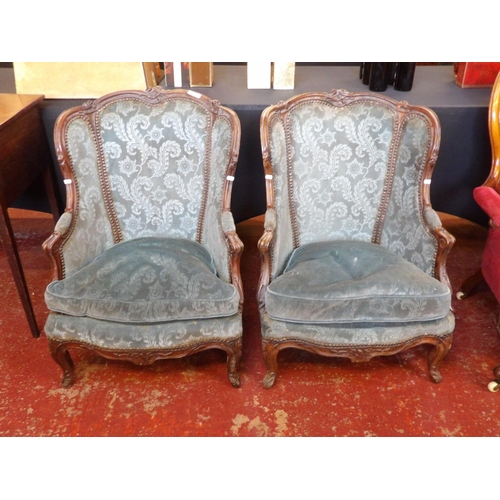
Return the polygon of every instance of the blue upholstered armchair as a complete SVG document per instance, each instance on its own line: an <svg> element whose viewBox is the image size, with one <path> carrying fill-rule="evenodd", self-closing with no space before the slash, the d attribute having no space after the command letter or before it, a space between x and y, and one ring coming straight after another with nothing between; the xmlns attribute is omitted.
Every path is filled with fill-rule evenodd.
<svg viewBox="0 0 500 500"><path fill-rule="evenodd" d="M375 356L388 355L425 343L433 345L429 358L430 376L435 383L442 379L437 367L451 347L454 318L451 308L451 289L445 267L446 258L455 240L443 227L430 202L430 181L440 144L440 126L436 115L430 110L369 93L351 93L341 90L328 93L311 93L299 95L266 109L261 116L261 137L267 196L264 233L259 242L262 264L258 295L261 319L263 349L267 370L263 383L267 389L275 383L278 352L289 347L307 350L322 355L347 357L354 361L367 361Z"/></svg>
<svg viewBox="0 0 500 500"><path fill-rule="evenodd" d="M155 88L145 91L117 92L65 112L58 119L55 130L55 146L67 189L67 209L43 248L53 261L54 279L46 289L45 300L50 311L45 328L52 356L63 369L63 387L73 382L73 365L68 349L86 347L109 359L127 359L139 364L148 364L158 359L179 357L210 348L223 349L227 354L227 370L232 386L239 386L238 366L241 350L243 296L239 265L243 245L237 236L230 208L231 190L239 151L240 125L236 113L197 93L183 90L169 91Z"/></svg>

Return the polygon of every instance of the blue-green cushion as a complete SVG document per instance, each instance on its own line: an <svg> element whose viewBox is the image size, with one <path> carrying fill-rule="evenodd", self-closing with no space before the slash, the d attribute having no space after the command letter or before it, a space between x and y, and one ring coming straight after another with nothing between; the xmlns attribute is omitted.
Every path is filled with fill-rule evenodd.
<svg viewBox="0 0 500 500"><path fill-rule="evenodd" d="M46 290L45 299L50 311L71 315L118 322L138 322L145 323L226 317L237 313L239 308L239 296L234 286L217 277L214 264L208 251L199 243L184 239L145 237L122 242L111 247L82 269L62 280L50 283Z"/></svg>
<svg viewBox="0 0 500 500"><path fill-rule="evenodd" d="M75 341L108 349L178 349L210 341L229 341L241 338L242 332L242 320L241 313L226 317L164 322L160 323L132 323L114 322L85 317L70 316L57 313L50 313L45 324L44 331L49 339L64 341Z"/></svg>
<svg viewBox="0 0 500 500"><path fill-rule="evenodd" d="M383 247L368 242L354 241L331 241L307 244L296 249L292 254L283 274L271 282L266 293L266 310L270 318L286 322L327 324L342 323L363 323L370 322L395 323L434 320L446 317L451 306L451 293L447 287L412 264Z"/></svg>

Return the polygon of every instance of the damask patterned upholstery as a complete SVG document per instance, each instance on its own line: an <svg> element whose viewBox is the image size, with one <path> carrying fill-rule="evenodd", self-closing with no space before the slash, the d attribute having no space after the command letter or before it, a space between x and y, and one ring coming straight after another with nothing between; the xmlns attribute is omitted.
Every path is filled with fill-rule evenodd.
<svg viewBox="0 0 500 500"><path fill-rule="evenodd" d="M270 388L276 376L278 351L286 347L297 347L329 355L345 355L354 360L367 359L381 352L373 349L373 344L384 345L394 352L425 341L435 345L440 354L431 367L431 375L435 381L441 380L436 366L450 347L454 323L451 307L451 292L444 265L454 239L443 228L430 203L429 184L439 147L439 122L432 111L372 94L333 91L329 94L303 94L265 110L261 119L261 136L267 187L267 210L263 236L259 244L263 258L259 292L264 350L268 369L263 385Z"/></svg>
<svg viewBox="0 0 500 500"><path fill-rule="evenodd" d="M351 241L327 241L302 245L293 252L282 275L271 282L266 293L266 310L270 318L290 322L314 324L384 322L389 323L413 322L444 318L450 310L451 300L450 290L442 283L423 272L414 265L383 247L369 242Z"/></svg>
<svg viewBox="0 0 500 500"><path fill-rule="evenodd" d="M50 283L44 296L49 310L73 316L83 316L108 321L134 323L153 323L170 321L203 319L229 316L239 313L239 296L234 286L217 278L213 260L205 247L194 241L179 238L143 237L119 243L106 250L89 264L65 279Z"/></svg>
<svg viewBox="0 0 500 500"><path fill-rule="evenodd" d="M227 351L229 377L234 386L239 385L237 366L241 351L241 312L243 301L239 264L242 245L236 234L230 208L230 197L239 149L240 125L235 113L200 94L184 90L167 91L157 88L144 91L117 92L63 113L56 124L56 148L67 187L67 209L44 248L54 263L55 279L47 288L45 297L50 313L45 329L53 355L64 371L63 385L69 385L72 380L72 364L67 361L69 347L92 348L104 356L126 358L139 362L150 362L158 358L178 357L200 350L215 347Z"/></svg>

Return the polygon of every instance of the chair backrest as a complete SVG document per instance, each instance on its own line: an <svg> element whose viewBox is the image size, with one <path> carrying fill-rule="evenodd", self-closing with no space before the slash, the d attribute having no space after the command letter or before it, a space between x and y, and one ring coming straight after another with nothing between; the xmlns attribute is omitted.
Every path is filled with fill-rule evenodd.
<svg viewBox="0 0 500 500"><path fill-rule="evenodd" d="M65 276L73 273L107 248L122 241L149 236L184 238L197 241L215 252L218 258L216 265L222 277L229 277L229 265L222 227L225 213L230 213L231 189L238 157L240 138L240 123L234 112L198 93L185 90L168 91L157 87L143 91L127 91L113 93L79 107L68 110L59 117L55 129L55 146L67 188L67 210L73 213L72 227L61 248Z"/></svg>
<svg viewBox="0 0 500 500"><path fill-rule="evenodd" d="M261 138L267 186L267 207L275 210L278 222L272 252L272 277L278 276L292 249L307 243L329 240L362 240L383 245L434 276L438 241L430 226L440 226L439 219L431 208L429 187L440 144L440 124L435 114L429 109L414 106L372 93L352 93L334 90L330 93L310 93L299 95L266 109L261 117Z"/></svg>
<svg viewBox="0 0 500 500"><path fill-rule="evenodd" d="M490 141L492 152L492 162L489 175L483 184L485 186L493 187L496 191L500 193L500 72L497 76L493 86L490 98L488 120Z"/></svg>

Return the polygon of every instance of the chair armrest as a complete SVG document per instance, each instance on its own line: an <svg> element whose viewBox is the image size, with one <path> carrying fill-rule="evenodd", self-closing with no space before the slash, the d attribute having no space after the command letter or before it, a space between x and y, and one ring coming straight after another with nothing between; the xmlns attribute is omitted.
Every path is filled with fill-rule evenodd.
<svg viewBox="0 0 500 500"><path fill-rule="evenodd" d="M241 278L240 267L240 263L241 257L244 247L243 243L237 234L235 225L232 213L228 211L224 211L221 215L221 225L228 244L230 255L230 271L231 281L239 293L240 299L240 309L242 308L244 299L243 287Z"/></svg>
<svg viewBox="0 0 500 500"><path fill-rule="evenodd" d="M272 208L268 208L265 214L264 227L264 228L267 232L267 230L273 231L276 229L277 219L276 211Z"/></svg>
<svg viewBox="0 0 500 500"><path fill-rule="evenodd" d="M67 233L71 225L72 219L72 213L69 211L65 211L61 216L56 224L55 229L54 227L54 232L57 233L64 235Z"/></svg>
<svg viewBox="0 0 500 500"><path fill-rule="evenodd" d="M223 211L221 215L221 223L222 229L224 233L236 232L236 229L233 217L231 212L227 211Z"/></svg>
<svg viewBox="0 0 500 500"><path fill-rule="evenodd" d="M265 293L270 282L271 272L271 250L276 228L277 219L276 212L273 208L268 208L265 214L264 225L264 232L260 239L259 238L258 246L261 256L261 270L257 294L259 306L261 309L265 307Z"/></svg>
<svg viewBox="0 0 500 500"><path fill-rule="evenodd" d="M53 280L59 280L63 278L63 265L60 251L59 250L69 231L73 220L73 215L71 211L66 211L61 216L56 224L52 234L42 245L43 250L52 263L53 273Z"/></svg>
<svg viewBox="0 0 500 500"><path fill-rule="evenodd" d="M487 186L481 186L473 189L473 196L475 200L486 214L490 217L490 225L493 227L500 227L500 195L494 188Z"/></svg>
<svg viewBox="0 0 500 500"><path fill-rule="evenodd" d="M425 208L424 213L425 220L428 226L433 229L441 228L442 227L442 223L440 218L436 211L429 206Z"/></svg>
<svg viewBox="0 0 500 500"><path fill-rule="evenodd" d="M443 226L440 218L436 211L433 210L429 205L424 211L425 222L432 231L437 239L438 245L434 270L435 277L448 287L452 292L452 287L446 268L446 263L449 253L455 242L454 236L449 233Z"/></svg>

